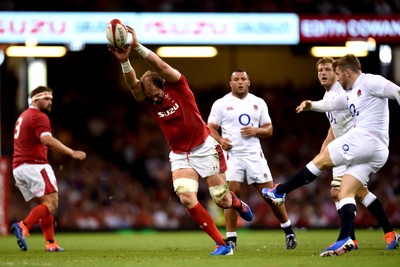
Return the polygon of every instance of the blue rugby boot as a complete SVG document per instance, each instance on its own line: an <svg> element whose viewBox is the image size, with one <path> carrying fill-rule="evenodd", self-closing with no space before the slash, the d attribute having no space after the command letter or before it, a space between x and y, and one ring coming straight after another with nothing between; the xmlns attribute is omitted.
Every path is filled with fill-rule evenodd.
<svg viewBox="0 0 400 267"><path fill-rule="evenodd" d="M262 191L262 195L267 198L271 199L274 203L274 204L279 206L283 204L284 204L286 195L285 193L283 194L278 194L276 191L276 189L279 184L277 184L272 188L263 188Z"/></svg>
<svg viewBox="0 0 400 267"><path fill-rule="evenodd" d="M320 257L337 256L341 255L354 249L354 244L353 240L349 237L346 238L341 240L336 241L333 245L329 246L328 248L321 252Z"/></svg>
<svg viewBox="0 0 400 267"><path fill-rule="evenodd" d="M221 245L217 243L216 245L216 249L211 253L210 254L210 255L215 256L224 256L233 255L233 250L231 246L229 244L225 245Z"/></svg>
<svg viewBox="0 0 400 267"><path fill-rule="evenodd" d="M23 222L20 222L12 224L11 229L11 230L15 235L17 239L17 243L21 250L23 251L27 251L28 249L28 247L26 241L26 237L29 236L29 231L25 225L24 226Z"/></svg>
<svg viewBox="0 0 400 267"><path fill-rule="evenodd" d="M230 194L231 192L232 197L240 201L241 204L239 208L233 207L239 214L241 218L247 221L251 221L253 218L253 214L251 208L246 203L241 200L231 191Z"/></svg>

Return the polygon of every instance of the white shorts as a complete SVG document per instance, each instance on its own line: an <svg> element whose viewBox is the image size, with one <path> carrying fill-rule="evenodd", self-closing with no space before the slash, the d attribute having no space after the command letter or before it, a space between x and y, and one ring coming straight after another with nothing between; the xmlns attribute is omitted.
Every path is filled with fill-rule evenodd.
<svg viewBox="0 0 400 267"><path fill-rule="evenodd" d="M332 162L336 166L345 165L346 167L345 174L349 174L355 177L363 184L367 184L369 180L370 174L375 173L384 166L388 158L389 153L388 148L381 140L359 127L351 128L345 135L337 138L328 144L328 148Z"/></svg>
<svg viewBox="0 0 400 267"><path fill-rule="evenodd" d="M335 177L343 177L344 173L345 175L346 170L346 166L342 165L341 166L333 167L332 170L332 176Z"/></svg>
<svg viewBox="0 0 400 267"><path fill-rule="evenodd" d="M53 170L49 164L23 164L14 169L13 168L13 173L16 185L20 190L26 202L27 202L36 197L41 197L51 193L58 192L57 182Z"/></svg>
<svg viewBox="0 0 400 267"><path fill-rule="evenodd" d="M178 153L170 152L169 157L171 165L171 170L172 172L179 169L188 168L192 168L198 173L200 177L205 178L217 174L222 173L226 171L226 163L222 148L216 140L209 135L203 144L195 148L189 152Z"/></svg>
<svg viewBox="0 0 400 267"><path fill-rule="evenodd" d="M267 161L264 157L262 152L253 154L249 156L237 155L233 155L228 152L227 155L227 168L226 175L227 181L233 181L245 183L247 179L247 184L254 184L252 183L260 184L268 182L273 180Z"/></svg>

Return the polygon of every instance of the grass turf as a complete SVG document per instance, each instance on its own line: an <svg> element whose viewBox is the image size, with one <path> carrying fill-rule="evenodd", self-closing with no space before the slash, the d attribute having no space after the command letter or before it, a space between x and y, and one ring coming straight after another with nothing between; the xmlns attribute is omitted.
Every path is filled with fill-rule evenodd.
<svg viewBox="0 0 400 267"><path fill-rule="evenodd" d="M385 243L382 230L357 230L360 249L338 257L320 258L319 253L336 240L339 230L297 230L298 247L294 250L285 250L285 241L283 232L279 230L243 230L239 232L238 247L233 256L209 256L210 252L214 250L213 241L201 231L158 232L152 231L127 231L104 233L56 233L57 242L66 249L64 253L45 253L43 236L39 233L33 233L27 238L28 252L19 251L14 235L0 237L0 266L59 266L78 267L105 266L110 267L133 266L154 267L158 266L187 267L218 266L241 267L288 267L293 266L316 267L333 266L370 267L381 266L388 267L400 265L400 249L389 251L385 250Z"/></svg>

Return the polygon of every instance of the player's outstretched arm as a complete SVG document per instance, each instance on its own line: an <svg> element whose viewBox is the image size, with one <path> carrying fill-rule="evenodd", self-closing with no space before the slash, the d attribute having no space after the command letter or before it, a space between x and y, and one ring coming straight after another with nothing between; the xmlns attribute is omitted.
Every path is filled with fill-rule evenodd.
<svg viewBox="0 0 400 267"><path fill-rule="evenodd" d="M296 107L296 113L301 113L299 112L310 110L318 112L324 112L336 110L344 110L348 108L347 105L347 97L344 93L332 99L326 100L328 99L322 99L318 101L304 100L300 105Z"/></svg>
<svg viewBox="0 0 400 267"><path fill-rule="evenodd" d="M179 80L181 76L180 72L172 67L164 61L155 53L149 49L139 43L135 32L133 28L127 25L128 32L132 35L132 39L130 44L137 53L143 57L145 61L149 64L153 71L157 72L161 76L167 81L171 82L175 82Z"/></svg>
<svg viewBox="0 0 400 267"><path fill-rule="evenodd" d="M306 101L302 101L300 105L296 107L296 113L301 113L299 112L310 110L312 105L312 101L310 100L304 100Z"/></svg>
<svg viewBox="0 0 400 267"><path fill-rule="evenodd" d="M125 80L131 91L133 95L138 102L140 102L144 101L145 97L144 92L143 94L141 83L139 79L137 78L135 70L132 67L129 60L129 57L131 53L132 47L132 41L131 43L128 47L124 48L117 48L110 45L108 46L108 50L120 61Z"/></svg>
<svg viewBox="0 0 400 267"><path fill-rule="evenodd" d="M387 85L385 87L383 91L382 96L386 97L393 100L397 100L397 101L400 106L400 87L396 84L390 81L389 81Z"/></svg>
<svg viewBox="0 0 400 267"><path fill-rule="evenodd" d="M47 146L52 150L59 152L66 155L70 156L75 159L84 160L86 157L86 153L82 151L76 150L74 150L65 145L57 139L50 135L45 135L40 138L41 143Z"/></svg>

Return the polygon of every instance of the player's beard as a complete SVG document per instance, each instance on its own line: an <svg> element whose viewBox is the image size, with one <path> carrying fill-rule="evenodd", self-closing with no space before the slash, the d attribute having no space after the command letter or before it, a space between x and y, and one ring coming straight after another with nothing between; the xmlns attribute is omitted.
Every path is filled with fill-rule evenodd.
<svg viewBox="0 0 400 267"><path fill-rule="evenodd" d="M51 110L51 105L49 105L49 106L41 108L40 110L45 113L48 114L50 114Z"/></svg>

